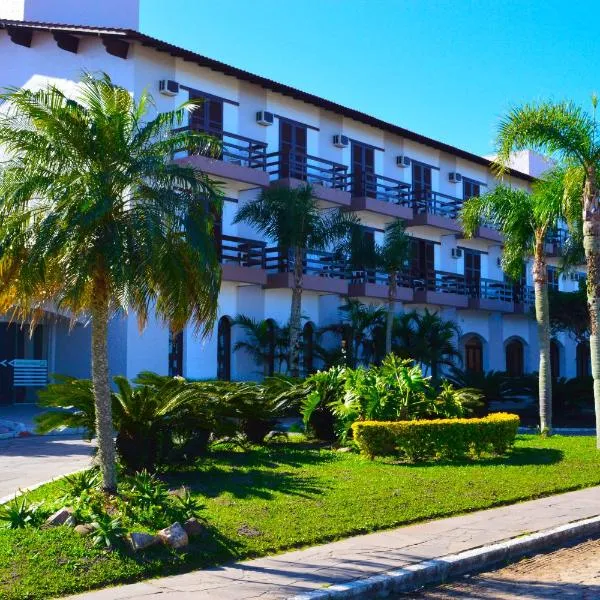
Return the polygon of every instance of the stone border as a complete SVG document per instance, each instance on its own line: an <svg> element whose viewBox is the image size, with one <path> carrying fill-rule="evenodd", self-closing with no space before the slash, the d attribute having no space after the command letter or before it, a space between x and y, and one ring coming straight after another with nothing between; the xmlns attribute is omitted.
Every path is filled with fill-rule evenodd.
<svg viewBox="0 0 600 600"><path fill-rule="evenodd" d="M588 536L600 533L600 516L596 516L532 534L522 536L502 542L423 562L363 579L358 579L344 584L340 584L290 597L286 600L319 600L356 599L378 597L385 597L389 594L415 591L425 586L440 584L452 578L473 571L479 571L505 561L511 561L533 552L540 552L555 544L564 544Z"/></svg>

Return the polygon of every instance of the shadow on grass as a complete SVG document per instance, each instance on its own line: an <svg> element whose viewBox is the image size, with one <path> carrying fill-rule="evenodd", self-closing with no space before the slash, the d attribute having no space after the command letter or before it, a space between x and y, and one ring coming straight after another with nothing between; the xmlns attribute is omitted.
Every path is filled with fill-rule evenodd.
<svg viewBox="0 0 600 600"><path fill-rule="evenodd" d="M459 466L463 467L500 466L519 466L546 465L557 464L563 460L564 454L562 450L547 448L519 447L521 448L515 448L505 455L499 456L492 456L480 458L468 458L425 461L409 463L408 462L396 463L403 466L414 467L420 467Z"/></svg>

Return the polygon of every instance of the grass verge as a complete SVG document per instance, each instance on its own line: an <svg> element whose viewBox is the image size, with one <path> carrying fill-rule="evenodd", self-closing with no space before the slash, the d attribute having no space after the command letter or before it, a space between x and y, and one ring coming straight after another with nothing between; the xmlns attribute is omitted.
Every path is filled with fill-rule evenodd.
<svg viewBox="0 0 600 600"><path fill-rule="evenodd" d="M92 547L88 539L79 537L70 528L0 530L0 599L45 598L273 553L418 521L447 516L600 484L599 454L595 448L595 438L520 436L509 457L418 465L395 464L391 459L370 461L351 453L342 453L290 444L277 444L244 452L221 452L202 461L199 465L164 476L171 487L187 485L202 498L209 527L205 535L193 542L187 552L178 554L159 548L136 556L126 552L107 552ZM55 498L63 494L60 483L53 483L31 492L31 499Z"/></svg>

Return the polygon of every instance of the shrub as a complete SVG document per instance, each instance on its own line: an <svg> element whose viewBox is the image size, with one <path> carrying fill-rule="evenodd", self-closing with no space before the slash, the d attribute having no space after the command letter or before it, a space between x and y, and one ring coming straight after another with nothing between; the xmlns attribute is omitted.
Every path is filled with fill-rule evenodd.
<svg viewBox="0 0 600 600"><path fill-rule="evenodd" d="M370 457L399 454L413 461L441 458L460 458L470 454L478 456L486 452L501 454L506 452L513 445L519 424L519 416L505 413L497 413L484 418L423 420L387 422L383 421L357 421L352 425L355 441L362 453Z"/></svg>
<svg viewBox="0 0 600 600"><path fill-rule="evenodd" d="M5 527L9 529L18 529L30 526L39 526L49 514L41 508L43 503L32 504L25 495L21 495L0 506L0 522L3 522Z"/></svg>

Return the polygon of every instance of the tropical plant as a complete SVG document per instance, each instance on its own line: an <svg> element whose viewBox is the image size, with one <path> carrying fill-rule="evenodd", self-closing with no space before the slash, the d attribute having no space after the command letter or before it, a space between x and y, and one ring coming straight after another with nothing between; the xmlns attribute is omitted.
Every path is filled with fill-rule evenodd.
<svg viewBox="0 0 600 600"><path fill-rule="evenodd" d="M460 327L453 321L445 320L436 312L431 312L427 308L422 312L413 311L399 316L395 319L393 331L394 342L393 349L399 356L411 358L423 366L426 373L430 373L433 380L438 380L441 367L453 367L457 361L461 361L461 356L455 341L460 337Z"/></svg>
<svg viewBox="0 0 600 600"><path fill-rule="evenodd" d="M278 333L279 327L272 319L258 320L239 313L233 321L233 325L239 327L244 333L244 338L237 340L233 348L234 352L244 351L251 357L253 361L261 370L264 377L270 376L274 374L276 361L281 356L277 356L278 346L278 339L282 339Z"/></svg>
<svg viewBox="0 0 600 600"><path fill-rule="evenodd" d="M392 352L392 334L399 277L401 273L406 267L407 262L411 254L410 236L406 234L403 220L397 219L387 224L385 229L383 241L381 245L374 243L372 236L367 236L364 228L360 226L355 227L350 237L350 261L353 267L367 271L371 269L376 271L381 270L387 274L388 293L385 335L385 355Z"/></svg>
<svg viewBox="0 0 600 600"><path fill-rule="evenodd" d="M192 495L190 489L186 487L180 493L172 495L172 499L174 510L179 513L179 519L186 520L195 517L205 508L198 498Z"/></svg>
<svg viewBox="0 0 600 600"><path fill-rule="evenodd" d="M94 515L94 520L92 524L93 530L91 537L92 541L95 546L102 546L108 549L112 549L118 546L122 541L127 532L123 525L120 517L112 517L103 513Z"/></svg>
<svg viewBox="0 0 600 600"><path fill-rule="evenodd" d="M93 468L82 471L65 476L63 480L67 487L69 497L76 498L82 496L82 494L87 493L96 488L99 482L99 473L97 469Z"/></svg>
<svg viewBox="0 0 600 600"><path fill-rule="evenodd" d="M190 320L198 331L208 335L215 319L221 272L213 237L213 215L220 213L222 194L218 185L191 166L171 161L177 152L219 152L218 143L195 131L179 130L190 106L149 118L153 98L144 90L136 102L129 90L114 84L106 73L97 78L86 72L73 98L51 85L37 91L13 88L0 95L4 104L0 119L0 143L6 154L0 181L0 308L34 324L49 303L91 322L92 374L99 462L105 491L117 491L107 342L109 318L121 311L134 310L142 327L152 310L176 331Z"/></svg>
<svg viewBox="0 0 600 600"><path fill-rule="evenodd" d="M553 334L563 331L572 335L577 342L586 341L589 339L590 327L590 320L587 302L587 295L584 284L583 286L580 281L580 287L577 291L571 292L567 292L550 289L548 290L550 329Z"/></svg>
<svg viewBox="0 0 600 600"><path fill-rule="evenodd" d="M578 189L577 202L566 203L565 210L568 222L576 222L579 215L583 225L583 244L587 266L587 293L590 318L590 345L595 401L597 445L600 449L600 334L600 242L600 211L598 207L600 192L600 140L598 136L596 111L598 100L595 94L592 99L592 115L570 102L544 102L523 105L512 110L501 122L497 137L497 158L501 172L509 168L512 152L529 149L548 153L553 158L562 162L567 168L566 187L571 190Z"/></svg>
<svg viewBox="0 0 600 600"><path fill-rule="evenodd" d="M6 528L11 529L18 529L30 526L36 526L41 524L47 515L42 509L42 503L31 503L25 495L21 495L16 497L4 504L0 505L0 522L4 523Z"/></svg>
<svg viewBox="0 0 600 600"><path fill-rule="evenodd" d="M566 192L564 182L565 172L557 169L549 172L538 182L533 185L531 192L499 185L492 191L480 197L473 197L466 201L460 214L466 236L473 236L482 222L493 223L504 236L503 269L511 278L518 279L522 272L523 265L529 256L533 256L533 272L536 318L540 351L539 374L539 414L541 431L550 433L552 428L552 409L550 363L550 321L547 277L546 244L547 235L555 228L566 213L563 209Z"/></svg>
<svg viewBox="0 0 600 600"><path fill-rule="evenodd" d="M154 474L150 474L147 470L143 470L127 478L126 482L127 488L127 496L131 503L145 510L154 507L165 507L169 500L169 494L166 486Z"/></svg>
<svg viewBox="0 0 600 600"><path fill-rule="evenodd" d="M293 281L289 337L289 366L292 377L300 376L301 305L303 286L304 264L307 250L318 252L327 250L330 246L347 235L351 226L356 222L356 217L339 209L320 209L309 185L295 188L281 186L263 190L257 199L252 200L240 207L234 219L234 223L245 222L255 227L269 239L276 241L279 247L279 251L287 253L288 262L292 269Z"/></svg>

